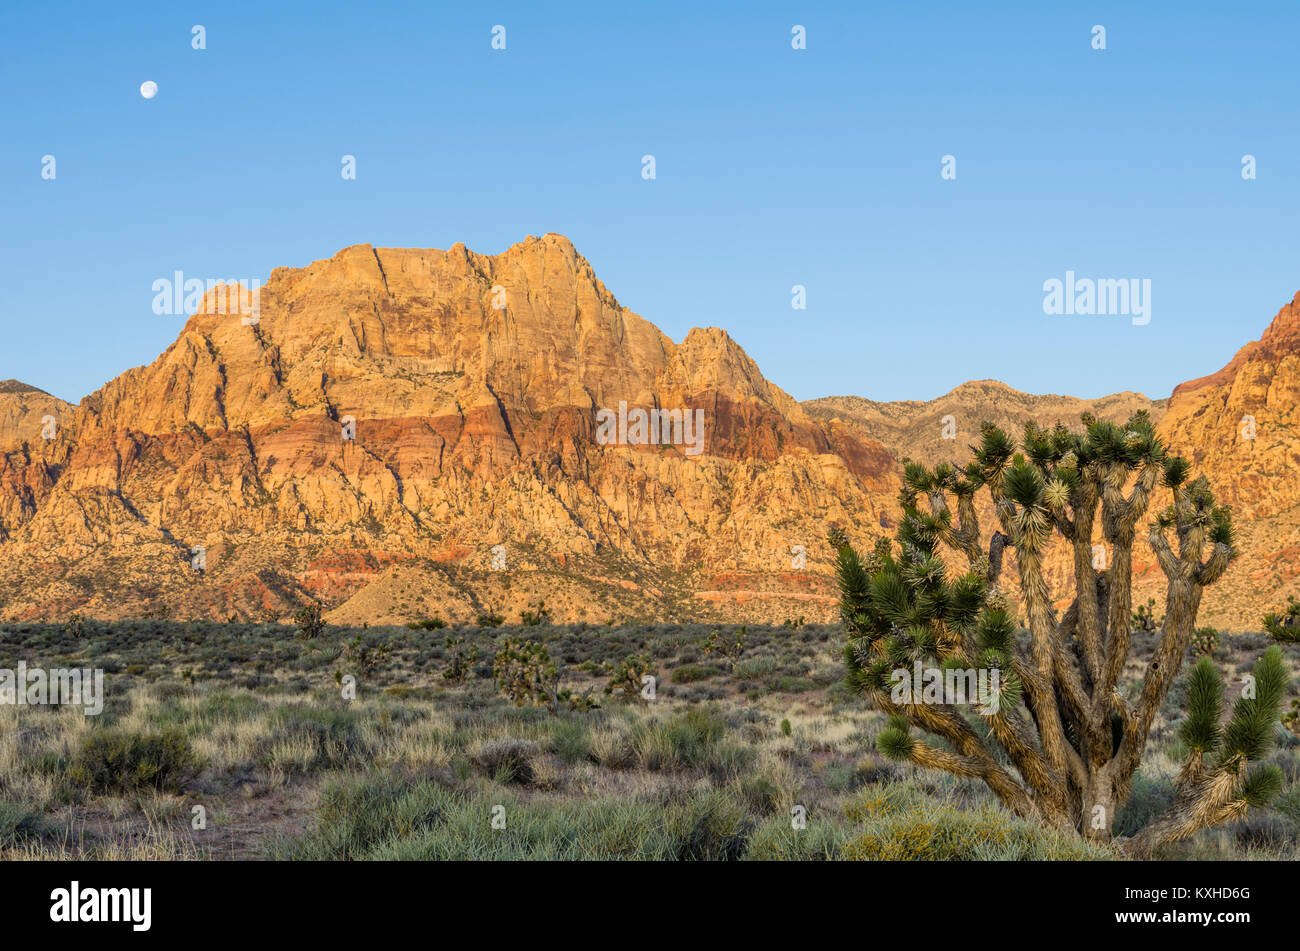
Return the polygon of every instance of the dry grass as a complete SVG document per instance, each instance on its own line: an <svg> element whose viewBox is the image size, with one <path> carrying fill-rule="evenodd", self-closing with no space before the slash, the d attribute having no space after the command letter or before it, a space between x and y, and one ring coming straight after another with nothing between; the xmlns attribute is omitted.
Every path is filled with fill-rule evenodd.
<svg viewBox="0 0 1300 951"><path fill-rule="evenodd" d="M659 669L659 692L653 703L602 698L602 709L553 717L541 708L512 706L494 693L489 670L478 669L458 688L441 678L440 632L370 631L365 636L396 646L385 668L363 684L356 700L344 700L331 674L342 664L337 646L355 632L339 632L317 644L286 643L284 630L251 633L236 626L200 649L207 662L178 663L174 635L125 638L132 663L145 667L146 675L109 674L106 712L94 719L77 710L0 706L0 858L208 859L237 857L534 858L641 857L678 858L1045 858L1108 857L1020 824L1002 810L981 785L884 761L873 749L883 719L837 685L839 635L823 628L751 630L746 655L732 674L699 649L704 632L692 629L528 628L524 636L544 637L574 687L603 683L600 664L638 651L652 654ZM140 737L170 731L183 737L196 761L177 790L142 787L100 794L75 785L68 771L89 737L107 729ZM1273 817L1205 833L1169 852L1170 857L1296 857L1300 820ZM1179 708L1172 697L1157 723L1123 823L1139 824L1162 804L1181 762L1175 734ZM1230 675L1249 668L1259 644L1236 651L1228 644L1219 659ZM1300 776L1300 740L1273 754L1293 785ZM671 671L691 664L718 666L719 672L694 683L673 684ZM505 807L510 835L494 835L489 819L496 804ZM474 631L486 651L509 631ZM206 809L207 829L191 828L192 809ZM791 828L794 807L807 811L807 828ZM93 656L104 642L88 639L77 646ZM178 675L187 666L200 672L192 684Z"/></svg>

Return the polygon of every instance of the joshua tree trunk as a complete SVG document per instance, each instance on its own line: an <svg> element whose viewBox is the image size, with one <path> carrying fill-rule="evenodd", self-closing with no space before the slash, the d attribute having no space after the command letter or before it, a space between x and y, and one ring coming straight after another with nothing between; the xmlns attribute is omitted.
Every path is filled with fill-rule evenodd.
<svg viewBox="0 0 1300 951"><path fill-rule="evenodd" d="M1085 417L1085 433L1026 427L1022 456L1006 434L986 423L981 444L965 469L906 463L897 557L886 540L864 562L839 531L832 531L849 642L845 654L850 680L892 718L877 742L888 755L984 782L1003 804L1019 815L1075 830L1090 841L1111 842L1117 814L1127 798L1153 724L1188 651L1204 588L1218 580L1234 556L1230 511L1217 505L1204 478L1188 483L1188 463L1167 453L1143 412L1122 428ZM1264 795L1277 777L1247 773L1248 762L1264 753L1281 694L1238 703L1227 732L1220 731L1213 667L1197 671L1204 699L1189 719L1191 753L1169 811L1118 845L1137 856L1239 814ZM1131 653L1132 555L1139 528L1159 487L1171 493L1173 503L1151 522L1146 538L1167 580L1164 624L1135 696L1120 680ZM979 698L988 736L973 727L971 711L947 696L938 702L900 689L900 669L924 666L995 669L1002 675L997 696ZM1059 535L1071 548L1075 599L1058 618L1042 563L1050 540ZM1013 548L1028 629L1027 643L1019 641L999 587L1003 547ZM1001 528L984 548L973 498L987 488ZM951 581L939 546L966 558L969 572ZM1286 678L1276 653L1262 676ZM945 750L911 734L913 728L947 741Z"/></svg>

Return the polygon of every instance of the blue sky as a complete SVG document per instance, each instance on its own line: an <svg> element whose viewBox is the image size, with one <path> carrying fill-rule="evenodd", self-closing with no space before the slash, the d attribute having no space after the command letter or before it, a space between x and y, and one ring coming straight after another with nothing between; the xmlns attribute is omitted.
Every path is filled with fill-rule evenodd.
<svg viewBox="0 0 1300 951"><path fill-rule="evenodd" d="M182 319L152 313L152 281L172 274L265 279L275 265L302 266L351 244L444 248L456 242L494 254L529 234L566 233L621 302L680 341L692 326L726 327L772 380L799 398L851 393L878 399L934 398L966 379L995 377L1023 390L1092 396L1128 388L1164 397L1177 382L1218 369L1300 288L1300 81L1293 64L1300 5L1273 3L926 3L532 3L314 3L308 13L256 3L4 4L0 14L0 279L5 293L0 378L17 377L75 402L130 366L149 362L174 339ZM1044 280L1078 276L1151 280L1151 321L1043 314ZM807 50L791 50L792 25L806 26ZM341 179L342 155L356 155L357 180ZM1242 155L1256 156L1258 179L1242 180ZM956 180L940 178L942 155L956 156ZM791 309L793 285L807 287L807 310ZM657 179L641 179L641 156L655 155ZM491 28L506 26L506 51L491 50ZM192 25L205 26L207 50L191 49ZM1106 51L1091 49L1093 25L1106 26ZM45 154L55 155L57 178L40 177ZM153 79L160 94L146 101L137 90Z"/></svg>

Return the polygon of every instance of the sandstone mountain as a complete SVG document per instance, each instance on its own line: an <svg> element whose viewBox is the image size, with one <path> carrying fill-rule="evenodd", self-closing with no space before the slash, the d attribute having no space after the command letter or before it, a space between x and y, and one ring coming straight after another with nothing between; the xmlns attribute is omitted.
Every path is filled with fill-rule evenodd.
<svg viewBox="0 0 1300 951"><path fill-rule="evenodd" d="M555 619L828 620L836 602L826 528L837 522L863 545L894 528L901 459L963 460L985 418L1018 435L1027 419L1076 425L1083 411L1118 422L1145 408L1175 450L1190 457L1237 508L1243 557L1205 599L1204 615L1210 622L1254 628L1263 609L1300 590L1300 493L1296 398L1300 391L1300 296L1221 372L1178 387L1169 401L1127 392L1092 400L1022 394L992 380L970 382L933 401L879 403L852 396L799 403L768 381L725 330L694 329L678 344L619 303L567 239L546 234L487 257L457 244L447 250L349 248L305 268L276 268L255 302L245 290L211 289L172 345L150 365L127 371L74 407L15 381L0 383L0 618L63 618L68 616L289 617L302 603L320 602L335 621L401 622L433 615L459 621L494 612L511 619L543 600ZM703 452L672 439L602 440L600 419L623 410L703 411ZM1135 550L1136 595L1161 598L1160 574L1141 545ZM1067 598L1067 560L1050 571Z"/></svg>
<svg viewBox="0 0 1300 951"><path fill-rule="evenodd" d="M40 448L43 443L57 438L59 426L70 417L74 409L71 405L36 388L12 379L0 382L0 545L8 538L7 526L20 524L34 513L37 499L44 496L52 485L55 474L40 462ZM39 447L34 455L29 446Z"/></svg>
<svg viewBox="0 0 1300 951"><path fill-rule="evenodd" d="M1162 435L1212 480L1219 500L1232 504L1240 532L1243 556L1207 596L1207 607L1237 623L1255 626L1264 609L1282 606L1289 595L1300 595L1300 297L1299 293L1275 317L1259 340L1246 344L1220 372L1176 386L1161 426Z"/></svg>
<svg viewBox="0 0 1300 951"><path fill-rule="evenodd" d="M898 484L894 460L884 448L844 425L818 421L767 379L722 329L695 329L678 345L617 302L566 238L547 234L488 257L456 245L445 251L351 247L305 268L274 270L255 305L246 292L213 289L167 351L150 365L126 372L61 416L56 439L41 439L30 408L5 409L0 610L9 619L68 615L283 616L307 600L321 601L338 620L395 621L435 614L458 620L493 611L510 617L542 598L556 618L826 615L831 601L824 527L834 519L869 534L884 531ZM597 442L597 413L625 408L704 411L704 452L673 444L604 445Z"/></svg>
<svg viewBox="0 0 1300 951"><path fill-rule="evenodd" d="M1152 400L1140 394L1126 392L1089 400L1066 396L1025 394L995 380L980 380L963 383L945 395L930 401L877 402L855 396L827 397L804 402L803 406L815 419L845 422L886 447L897 459L910 458L931 465L944 461L965 462L971 444L978 441L981 424L988 419L1014 435L1019 435L1027 422L1050 426L1057 422L1078 428L1082 413L1091 413L1100 419L1123 423L1137 410L1146 409L1157 422L1165 412L1168 400Z"/></svg>
<svg viewBox="0 0 1300 951"><path fill-rule="evenodd" d="M815 419L854 427L863 437L878 440L898 459L911 458L931 464L942 461L964 462L984 420L990 420L1018 437L1027 421L1078 427L1081 413L1120 423L1140 408L1148 411L1169 447L1193 462L1194 471L1206 473L1221 501L1234 505L1241 556L1224 578L1207 592L1201 611L1205 621L1237 628L1258 628L1260 615L1300 592L1300 325L1299 295L1273 319L1260 340L1246 345L1228 365L1215 374L1179 385L1169 399L1157 400L1127 392L1090 400L1024 394L990 379L966 383L936 400L878 403L858 397L827 397L802 404ZM1140 604L1150 597L1163 604L1164 580L1146 546L1141 541L1134 548L1135 594ZM1058 584L1059 605L1064 606L1072 595L1067 554L1063 546L1048 555L1049 576ZM983 525L992 525L992 510L982 507Z"/></svg>

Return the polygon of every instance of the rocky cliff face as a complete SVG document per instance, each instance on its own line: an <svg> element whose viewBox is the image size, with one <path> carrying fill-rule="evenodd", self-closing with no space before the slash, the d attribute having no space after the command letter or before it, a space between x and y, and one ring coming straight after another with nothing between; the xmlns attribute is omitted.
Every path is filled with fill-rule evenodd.
<svg viewBox="0 0 1300 951"><path fill-rule="evenodd" d="M972 443L978 442L981 424L988 419L1018 438L1028 421L1047 427L1059 422L1076 429L1084 412L1103 420L1125 422L1134 412L1144 409L1157 421L1164 415L1168 400L1151 400L1141 394L1126 392L1093 399L1023 393L995 380L975 380L960 385L944 396L928 401L878 402L855 396L830 397L804 402L803 407L815 418L827 421L840 420L852 425L868 437L880 442L898 459L906 457L932 465L943 461L965 463Z"/></svg>
<svg viewBox="0 0 1300 951"><path fill-rule="evenodd" d="M1180 386L1167 402L1127 393L1091 400L1022 394L992 380L967 383L936 401L885 403L840 396L801 404L769 382L725 330L696 328L678 345L619 303L566 238L547 234L488 257L456 245L447 250L351 248L304 268L275 270L255 303L246 291L211 290L171 347L151 364L125 372L75 407L14 381L0 383L0 618L19 619L69 616L284 617L305 601L320 601L337 621L398 622L433 615L462 621L490 611L511 619L543 599L555 619L830 619L836 601L826 529L837 522L864 546L894 528L900 458L964 461L984 418L1018 434L1027 420L1076 424L1082 411L1118 421L1146 408L1173 449L1191 458L1238 511L1242 557L1206 597L1203 616L1212 623L1254 627L1264 609L1300 590L1300 419L1300 295L1221 372ZM1161 598L1162 578L1140 543L1135 564L1137 596ZM653 409L670 414L668 432L648 439L635 414ZM1049 556L1049 575L1063 600L1069 596L1068 557ZM699 413L702 441L692 446L682 423Z"/></svg>
<svg viewBox="0 0 1300 951"><path fill-rule="evenodd" d="M722 329L694 330L678 345L618 303L566 238L547 234L488 257L456 245L446 251L352 247L303 269L275 269L255 305L246 293L211 291L170 348L151 364L123 374L64 415L55 440L34 439L29 415L0 416L0 434L17 433L0 476L0 612L11 618L68 614L280 615L307 598L323 600L340 619L403 620L434 612L453 619L492 610L509 615L543 597L556 617L695 616L830 612L825 526L831 519L879 534L897 490L896 462L879 444L844 426L818 422L768 380ZM703 411L702 452L694 455L671 427L665 439L605 444L597 438L599 415L624 410Z"/></svg>
<svg viewBox="0 0 1300 951"><path fill-rule="evenodd" d="M830 397L803 404L814 418L851 427L865 438L878 440L898 459L908 457L932 464L942 461L965 462L983 420L990 420L1017 437L1028 419L1047 426L1059 421L1077 428L1082 412L1120 423L1137 410L1147 409L1170 448L1193 462L1195 472L1207 475L1219 499L1235 506L1240 557L1223 579L1207 592L1201 614L1207 623L1257 629L1263 612L1284 605L1287 596L1300 593L1300 329L1300 294L1273 319L1260 340L1246 345L1227 366L1215 374L1179 385L1168 400L1151 400L1140 394L1122 393L1091 400L1023 394L993 380L967 382L937 400L879 403L856 397ZM1150 596L1163 603L1164 581L1148 548L1140 539L1134 550L1135 596L1140 604ZM1072 595L1068 552L1056 545L1046 556L1053 592L1063 607ZM994 524L990 505L980 505L984 527ZM1168 503L1167 496L1158 496L1158 507Z"/></svg>
<svg viewBox="0 0 1300 951"><path fill-rule="evenodd" d="M1219 372L1177 386L1161 425L1162 436L1210 477L1219 499L1232 505L1240 531L1241 558L1207 597L1207 607L1253 627L1264 610L1282 606L1289 595L1300 595L1300 297L1300 293L1274 317L1259 340L1249 343Z"/></svg>
<svg viewBox="0 0 1300 951"><path fill-rule="evenodd" d="M1245 517L1260 518L1277 514L1300 504L1300 293L1275 316L1259 340L1249 343L1219 372L1175 387L1162 430L1197 465L1213 473L1220 496Z"/></svg>
<svg viewBox="0 0 1300 951"><path fill-rule="evenodd" d="M8 538L7 526L20 524L31 517L53 487L57 473L46 462L49 452L58 438L59 428L72 415L73 407L43 391L15 380L0 381L0 545Z"/></svg>

